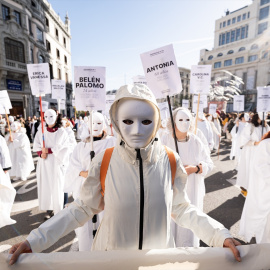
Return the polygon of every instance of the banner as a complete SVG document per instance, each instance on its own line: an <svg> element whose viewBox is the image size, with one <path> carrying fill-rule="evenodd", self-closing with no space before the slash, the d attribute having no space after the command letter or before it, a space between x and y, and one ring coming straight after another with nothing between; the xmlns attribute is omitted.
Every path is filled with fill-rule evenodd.
<svg viewBox="0 0 270 270"><path fill-rule="evenodd" d="M145 76L146 76L147 84L154 94L156 98L163 98L167 96L167 95L172 96L178 94L182 91L182 88L180 76L172 44L141 54L141 59L144 70Z"/></svg>
<svg viewBox="0 0 270 270"><path fill-rule="evenodd" d="M115 99L115 95L106 95L106 108L105 113L108 117L109 115L109 111L111 106Z"/></svg>
<svg viewBox="0 0 270 270"><path fill-rule="evenodd" d="M270 110L270 86L266 87L257 87L257 112L269 112Z"/></svg>
<svg viewBox="0 0 270 270"><path fill-rule="evenodd" d="M208 106L210 106L210 104L215 104L217 105L217 109L218 111L222 111L223 110L226 114L227 105L227 101L212 101L208 103Z"/></svg>
<svg viewBox="0 0 270 270"><path fill-rule="evenodd" d="M237 112L243 112L244 110L244 95L234 95L233 104L233 110Z"/></svg>
<svg viewBox="0 0 270 270"><path fill-rule="evenodd" d="M164 103L158 103L158 106L160 110L161 117L162 121L164 119L168 119L170 116L168 103L166 102L162 102Z"/></svg>
<svg viewBox="0 0 270 270"><path fill-rule="evenodd" d="M52 99L57 99L66 100L66 84L64 80L51 80L52 94Z"/></svg>
<svg viewBox="0 0 270 270"><path fill-rule="evenodd" d="M191 67L190 80L190 93L195 94L209 94L210 89L211 75L211 70L212 66L210 65L194 65Z"/></svg>
<svg viewBox="0 0 270 270"><path fill-rule="evenodd" d="M207 95L200 95L199 111L199 112L203 112L203 109L207 107ZM193 113L197 113L197 112L198 96L196 95L193 96L192 111Z"/></svg>
<svg viewBox="0 0 270 270"><path fill-rule="evenodd" d="M210 114L212 115L216 113L217 105L218 104L209 104L209 114Z"/></svg>
<svg viewBox="0 0 270 270"><path fill-rule="evenodd" d="M185 108L189 109L189 100L183 99L182 102L182 107Z"/></svg>
<svg viewBox="0 0 270 270"><path fill-rule="evenodd" d="M106 76L105 78L106 71L106 67L96 67L78 66L74 66L74 78L75 94L76 98L75 101L76 109L79 111L102 110L106 110Z"/></svg>
<svg viewBox="0 0 270 270"><path fill-rule="evenodd" d="M0 93L0 114L7 114L5 113L10 114L9 109L12 109L12 107L9 96L7 90L1 90Z"/></svg>
<svg viewBox="0 0 270 270"><path fill-rule="evenodd" d="M60 110L65 110L66 108L66 100L61 100L60 103Z"/></svg>
<svg viewBox="0 0 270 270"><path fill-rule="evenodd" d="M36 96L43 96L46 94L51 94L51 90L50 77L49 67L48 63L43 63L39 64L27 64L27 66L28 76L31 88L32 94Z"/></svg>
<svg viewBox="0 0 270 270"><path fill-rule="evenodd" d="M42 111L44 112L49 109L49 102L45 101L42 100ZM39 112L40 110L40 104L39 106Z"/></svg>
<svg viewBox="0 0 270 270"><path fill-rule="evenodd" d="M147 82L145 76L144 76L139 75L135 76L132 78L134 86L136 84L143 84L147 85Z"/></svg>

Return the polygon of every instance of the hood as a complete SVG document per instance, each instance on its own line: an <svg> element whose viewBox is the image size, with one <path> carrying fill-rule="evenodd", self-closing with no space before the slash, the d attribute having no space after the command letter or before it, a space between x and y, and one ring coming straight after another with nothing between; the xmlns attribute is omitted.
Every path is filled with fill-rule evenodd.
<svg viewBox="0 0 270 270"><path fill-rule="evenodd" d="M159 128L161 124L160 110L154 95L152 92L146 85L142 84L138 84L134 85L125 85L121 87L120 88L117 92L115 99L111 107L109 112L112 125L115 130L119 135L124 142L121 133L118 127L116 119L116 115L117 105L121 99L132 99L143 100L153 104L157 109L158 115L158 119L154 133L154 137L155 137Z"/></svg>

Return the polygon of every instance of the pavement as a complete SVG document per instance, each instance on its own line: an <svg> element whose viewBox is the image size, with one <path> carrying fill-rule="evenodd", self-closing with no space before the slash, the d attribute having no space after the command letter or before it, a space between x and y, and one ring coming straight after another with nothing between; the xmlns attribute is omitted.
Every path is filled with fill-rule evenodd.
<svg viewBox="0 0 270 270"><path fill-rule="evenodd" d="M241 215L245 199L240 193L240 188L235 185L237 172L234 170L235 166L234 162L229 159L231 143L224 140L221 141L219 155L214 152L211 156L215 166L213 170L205 180L206 190L206 195L204 201L204 212L220 222L229 229L232 235L244 244L243 240L238 234ZM12 219L17 220L16 224L11 225L0 228L0 253L8 252L9 248L14 244L25 240L28 234L34 229L44 222L45 211L39 211L37 196L37 184L35 171L34 171L26 181L17 181L12 183L17 192L11 215ZM75 233L71 232L48 249L42 252L73 252L78 251L78 242ZM36 165L38 156L33 152L33 158ZM73 200L70 194L69 203ZM202 241L200 246L206 246Z"/></svg>

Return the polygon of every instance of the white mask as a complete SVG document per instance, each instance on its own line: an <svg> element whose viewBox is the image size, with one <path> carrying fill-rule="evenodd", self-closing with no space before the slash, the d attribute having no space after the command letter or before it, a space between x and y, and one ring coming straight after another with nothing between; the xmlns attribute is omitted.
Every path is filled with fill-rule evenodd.
<svg viewBox="0 0 270 270"><path fill-rule="evenodd" d="M88 117L86 115L84 118L84 122L87 123L88 121Z"/></svg>
<svg viewBox="0 0 270 270"><path fill-rule="evenodd" d="M198 118L202 119L200 120L205 120L205 117L203 112L199 112L198 114Z"/></svg>
<svg viewBox="0 0 270 270"><path fill-rule="evenodd" d="M218 117L216 112L215 114L214 112L213 117L216 118Z"/></svg>
<svg viewBox="0 0 270 270"><path fill-rule="evenodd" d="M209 120L207 121L212 121L212 115L209 115L207 119Z"/></svg>
<svg viewBox="0 0 270 270"><path fill-rule="evenodd" d="M154 105L148 102L143 100L129 99L120 100L116 113L116 117L119 129L122 136L125 142L131 147L137 149L146 147L150 142L153 138L155 134L158 118L158 112Z"/></svg>
<svg viewBox="0 0 270 270"><path fill-rule="evenodd" d="M62 120L62 124L64 128L65 126L66 128L67 120Z"/></svg>
<svg viewBox="0 0 270 270"><path fill-rule="evenodd" d="M264 119L265 121L266 117L265 115L263 118L263 112L258 112L259 119L262 120Z"/></svg>
<svg viewBox="0 0 270 270"><path fill-rule="evenodd" d="M175 119L175 123L177 128L180 132L184 133L188 132L188 131L190 127L191 121L189 113L183 110L179 110L176 115Z"/></svg>
<svg viewBox="0 0 270 270"><path fill-rule="evenodd" d="M18 122L13 122L10 126L10 127L13 132L17 132L19 130L19 126Z"/></svg>
<svg viewBox="0 0 270 270"><path fill-rule="evenodd" d="M249 114L247 113L245 113L244 116L245 121L248 122L250 118Z"/></svg>
<svg viewBox="0 0 270 270"><path fill-rule="evenodd" d="M55 111L51 109L48 109L44 114L45 122L46 120L47 125L54 125L56 121L57 117L57 115Z"/></svg>
<svg viewBox="0 0 270 270"><path fill-rule="evenodd" d="M14 121L14 117L13 116L9 116L8 118L10 123L13 123Z"/></svg>
<svg viewBox="0 0 270 270"><path fill-rule="evenodd" d="M98 112L94 112L92 118L92 124L93 132L93 136L96 137L101 135L105 127L105 120L103 115L102 114Z"/></svg>

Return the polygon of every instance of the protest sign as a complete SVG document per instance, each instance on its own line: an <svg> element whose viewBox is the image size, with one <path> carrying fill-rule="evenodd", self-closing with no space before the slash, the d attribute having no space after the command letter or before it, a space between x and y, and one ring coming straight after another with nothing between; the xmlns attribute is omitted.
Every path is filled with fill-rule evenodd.
<svg viewBox="0 0 270 270"><path fill-rule="evenodd" d="M109 111L111 106L115 99L115 95L106 95L106 108L105 113L108 117L109 115Z"/></svg>
<svg viewBox="0 0 270 270"><path fill-rule="evenodd" d="M63 100L63 98L60 102L60 110L65 110L66 108L66 100Z"/></svg>
<svg viewBox="0 0 270 270"><path fill-rule="evenodd" d="M167 96L167 95L172 96L178 94L182 91L182 87L178 67L176 61L172 44L141 54L141 58L148 87L152 90L156 98L163 98Z"/></svg>
<svg viewBox="0 0 270 270"><path fill-rule="evenodd" d="M209 104L209 114L213 115L214 114L216 113L217 104Z"/></svg>
<svg viewBox="0 0 270 270"><path fill-rule="evenodd" d="M49 109L49 102L45 101L42 100L42 111L44 112ZM39 112L40 110L40 104L39 106Z"/></svg>
<svg viewBox="0 0 270 270"><path fill-rule="evenodd" d="M183 108L187 108L188 110L189 106L189 100L183 99L182 102L182 106Z"/></svg>
<svg viewBox="0 0 270 270"><path fill-rule="evenodd" d="M50 94L51 92L50 76L49 67L48 63L43 63L39 64L27 64L27 68L29 80L31 88L32 94L36 96L43 96L46 94Z"/></svg>
<svg viewBox="0 0 270 270"><path fill-rule="evenodd" d="M195 94L203 94L207 95L209 93L210 89L211 74L211 70L212 66L210 65L194 65L191 67L190 80L190 93Z"/></svg>
<svg viewBox="0 0 270 270"><path fill-rule="evenodd" d="M270 87L257 87L257 112L269 112L270 110Z"/></svg>
<svg viewBox="0 0 270 270"><path fill-rule="evenodd" d="M64 80L51 80L52 94L52 99L57 99L65 100L66 98L66 84Z"/></svg>
<svg viewBox="0 0 270 270"><path fill-rule="evenodd" d="M147 85L147 82L145 76L144 76L139 75L135 76L132 78L133 82L134 85L139 84L143 84Z"/></svg>
<svg viewBox="0 0 270 270"><path fill-rule="evenodd" d="M233 110L237 112L240 112L244 111L244 95L234 95L233 104Z"/></svg>
<svg viewBox="0 0 270 270"><path fill-rule="evenodd" d="M10 111L8 110L13 108L12 107L9 96L7 90L1 90L0 93L0 105L1 111L4 110L4 112L1 112L1 114L5 114L6 113L5 110Z"/></svg>
<svg viewBox="0 0 270 270"><path fill-rule="evenodd" d="M160 111L161 119L168 119L170 115L169 112L169 107L167 102L162 102L164 103L158 103L158 104Z"/></svg>
<svg viewBox="0 0 270 270"><path fill-rule="evenodd" d="M199 112L203 112L203 109L207 107L207 95L200 95L199 110ZM198 97L199 96L195 95L193 96L192 111L192 112L197 113Z"/></svg>
<svg viewBox="0 0 270 270"><path fill-rule="evenodd" d="M106 69L105 67L98 67L78 66L74 66L74 78L75 94L76 98L75 101L76 109L85 111L98 110L106 110L106 79L105 77Z"/></svg>

